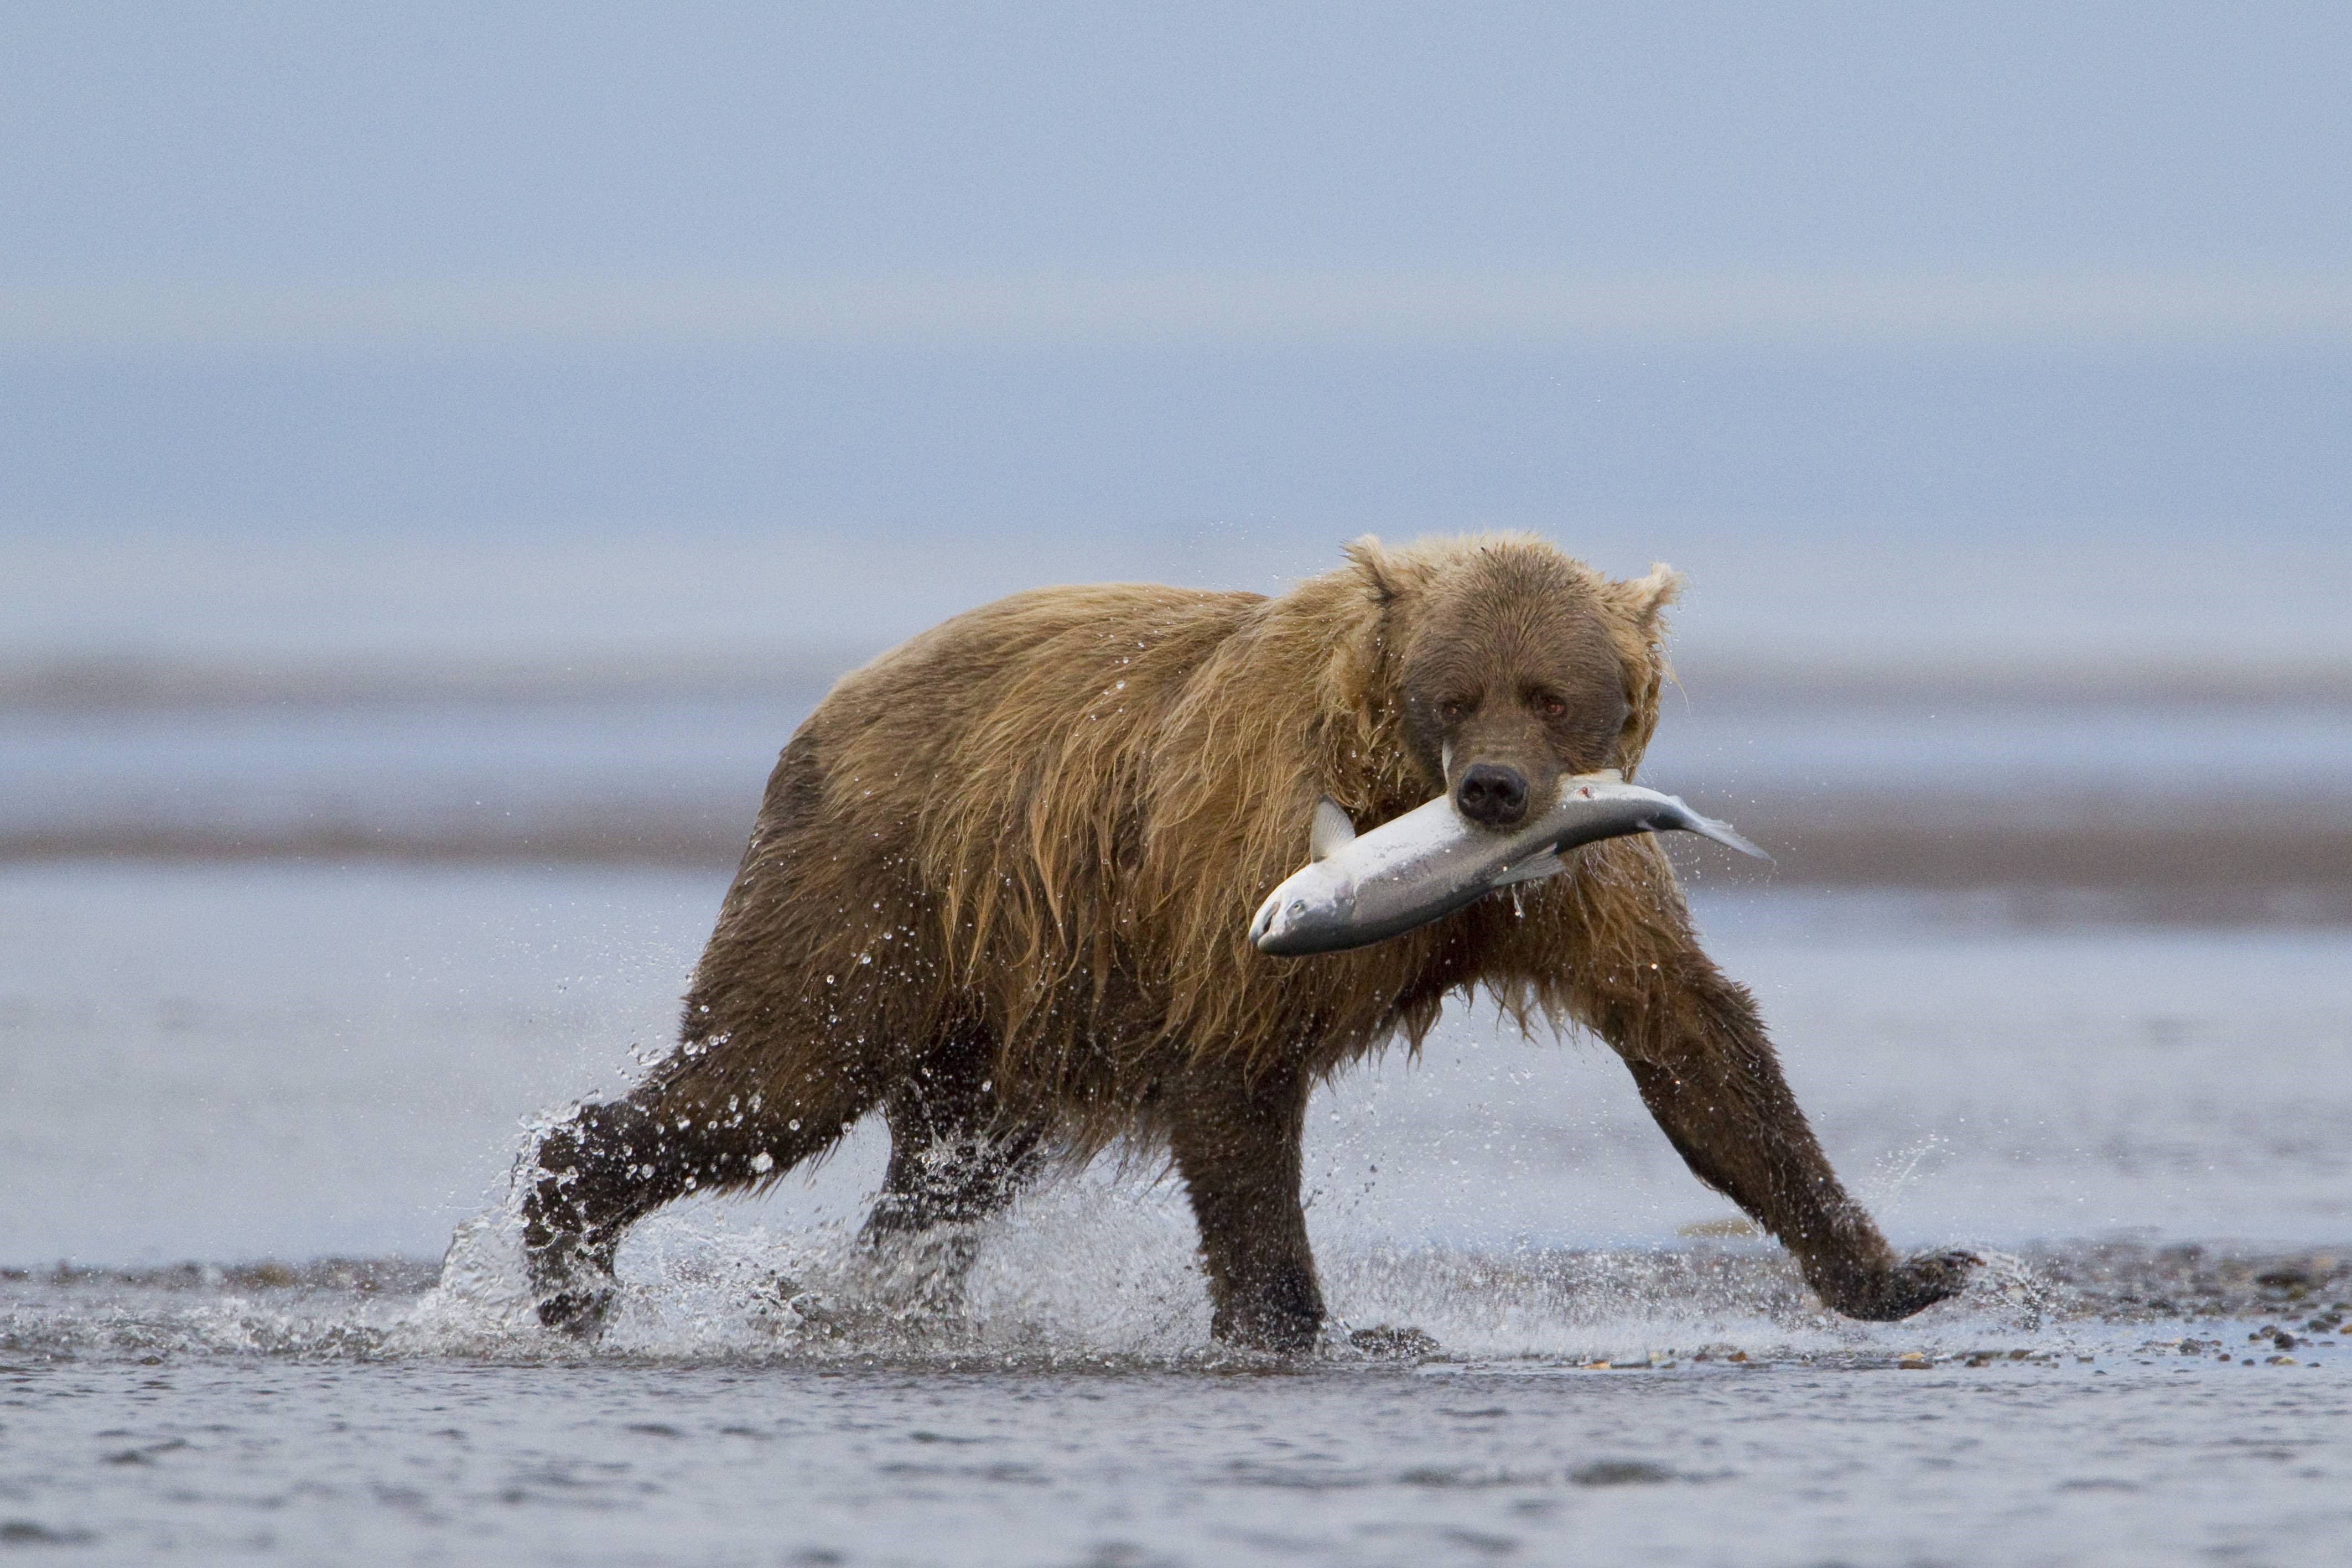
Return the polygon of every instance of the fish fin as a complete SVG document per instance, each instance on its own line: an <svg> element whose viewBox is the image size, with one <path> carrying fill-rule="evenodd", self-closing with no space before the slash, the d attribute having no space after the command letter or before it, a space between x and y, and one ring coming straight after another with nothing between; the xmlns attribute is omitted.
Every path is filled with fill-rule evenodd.
<svg viewBox="0 0 2352 1568"><path fill-rule="evenodd" d="M1356 838L1357 834L1351 820L1342 807L1328 795L1318 800L1314 811L1310 833L1310 859L1318 861L1343 848Z"/></svg>
<svg viewBox="0 0 2352 1568"><path fill-rule="evenodd" d="M1497 888L1539 879L1563 872L1568 868L1566 861L1553 849L1547 850L1507 868L1495 878L1491 885Z"/></svg>

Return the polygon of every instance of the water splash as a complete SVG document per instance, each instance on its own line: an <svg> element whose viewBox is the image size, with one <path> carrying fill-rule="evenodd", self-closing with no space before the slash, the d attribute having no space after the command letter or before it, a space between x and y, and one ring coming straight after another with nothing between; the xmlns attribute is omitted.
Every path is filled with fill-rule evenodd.
<svg viewBox="0 0 2352 1568"><path fill-rule="evenodd" d="M1949 1153L1949 1141L1939 1134L1929 1134L1888 1152L1874 1162L1870 1176L1858 1184L1860 1201L1885 1225L1901 1212L1905 1196L1924 1167Z"/></svg>
<svg viewBox="0 0 2352 1568"><path fill-rule="evenodd" d="M940 1366L1187 1366L1251 1361L1213 1345L1189 1214L1172 1189L1083 1178L1045 1191L988 1224L887 1249L863 1244L846 1220L778 1236L710 1212L655 1215L622 1248L615 1306L603 1338L589 1344L541 1328L522 1266L520 1225L503 1207L460 1225L440 1268L396 1262L73 1273L0 1279L0 1354L28 1360L160 1360L186 1355L280 1356L319 1360L464 1359L527 1363L606 1361L692 1363L890 1363ZM1833 1363L1976 1354L1990 1343L2053 1354L2161 1321L2221 1321L2352 1295L2352 1265L2336 1257L2292 1258L2115 1244L1988 1253L1968 1291L1902 1324L1858 1324L1822 1310L1781 1251L1767 1244L1710 1242L1656 1247L1444 1247L1342 1238L1320 1247L1334 1365L1348 1361L1350 1330L1413 1329L1435 1337L1432 1365L1654 1365L1689 1357Z"/></svg>

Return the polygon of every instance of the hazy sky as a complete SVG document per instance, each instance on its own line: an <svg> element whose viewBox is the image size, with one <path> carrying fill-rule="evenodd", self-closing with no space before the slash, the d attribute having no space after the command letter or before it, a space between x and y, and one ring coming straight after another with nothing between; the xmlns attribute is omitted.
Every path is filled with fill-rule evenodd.
<svg viewBox="0 0 2352 1568"><path fill-rule="evenodd" d="M2344 520L2352 478L2352 7L2315 5L614 6L11 5L0 27L0 527L322 529L1301 527L1633 518L1880 526L2326 526Z"/></svg>
<svg viewBox="0 0 2352 1568"><path fill-rule="evenodd" d="M2332 267L2352 261L2352 14L2336 5L12 5L0 54L0 267L12 280L382 279L906 268L1654 267Z"/></svg>

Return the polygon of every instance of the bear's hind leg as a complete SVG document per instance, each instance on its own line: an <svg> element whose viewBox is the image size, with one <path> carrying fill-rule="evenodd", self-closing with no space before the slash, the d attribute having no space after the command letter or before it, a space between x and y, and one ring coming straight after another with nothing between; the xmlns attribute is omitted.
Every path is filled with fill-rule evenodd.
<svg viewBox="0 0 2352 1568"><path fill-rule="evenodd" d="M894 1089L883 1106L893 1145L884 1185L860 1237L918 1276L912 1289L937 1306L952 1305L976 1252L971 1226L1007 1207L1041 1163L1042 1130L1006 1119L990 1081L992 1049L985 1039L956 1038L942 1046Z"/></svg>
<svg viewBox="0 0 2352 1568"><path fill-rule="evenodd" d="M884 1107L894 1142L884 1186L861 1234L868 1240L929 1230L940 1225L975 1223L1008 1207L1040 1163L1041 1133L1035 1128L997 1126L985 1114L942 1120L936 1102L924 1103L911 1086L903 1086Z"/></svg>
<svg viewBox="0 0 2352 1568"><path fill-rule="evenodd" d="M654 1113L633 1100L583 1106L571 1119L543 1133L518 1178L524 1183L521 1208L525 1259L542 1325L588 1334L600 1327L610 1302L613 1259L621 1236L635 1220L676 1195L681 1185L665 1190L642 1174L641 1157L656 1146Z"/></svg>
<svg viewBox="0 0 2352 1568"><path fill-rule="evenodd" d="M1325 1314L1300 1198L1304 1120L1309 1087L1304 1074L1283 1068L1251 1082L1236 1068L1214 1074L1195 1069L1171 1099L1171 1147L1196 1217L1212 1295L1213 1336L1229 1343L1286 1353L1311 1350L1319 1338Z"/></svg>
<svg viewBox="0 0 2352 1568"><path fill-rule="evenodd" d="M726 1192L761 1184L824 1151L882 1097L879 1084L843 1074L809 1083L793 1100L723 1091L693 1070L709 1058L679 1058L682 1068L660 1072L623 1100L589 1105L542 1136L522 1177L525 1257L543 1325L588 1335L600 1328L612 1301L614 1260L622 1237L635 1220L688 1192Z"/></svg>

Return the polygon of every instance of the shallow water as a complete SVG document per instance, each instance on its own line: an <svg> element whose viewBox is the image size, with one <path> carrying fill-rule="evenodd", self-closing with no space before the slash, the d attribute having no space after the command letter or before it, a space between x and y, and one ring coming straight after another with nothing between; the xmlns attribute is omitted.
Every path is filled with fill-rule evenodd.
<svg viewBox="0 0 2352 1568"><path fill-rule="evenodd" d="M1470 1563L1497 1561L2170 1563L2326 1561L2352 1533L2352 1340L2249 1338L2312 1310L2235 1270L2205 1317L2165 1319L2118 1297L2225 1279L2233 1270L2141 1253L2112 1257L2090 1289L2065 1284L2066 1259L2011 1266L2007 1282L1898 1326L1861 1327L1815 1317L1767 1254L1698 1251L1566 1259L1391 1258L1339 1287L1341 1300L1392 1290L1442 1331L1486 1321L1512 1268L1524 1310L1516 1335L1549 1347L1394 1363L1333 1356L1285 1365L1212 1353L1181 1331L1156 1349L1100 1344L1086 1326L1024 1316L1015 1289L982 1286L971 1320L923 1328L884 1321L814 1332L762 1313L695 1268L638 1281L619 1342L588 1354L385 1273L373 1290L232 1279L16 1281L0 1292L0 1540L81 1560L887 1563ZM2352 1293L2340 1268L2320 1289Z"/></svg>
<svg viewBox="0 0 2352 1568"><path fill-rule="evenodd" d="M1313 1107L1308 1212L1334 1311L1349 1326L1413 1325L1437 1337L1435 1358L1273 1364L1215 1352L1181 1201L1146 1171L1104 1164L1042 1191L980 1236L979 1262L960 1299L848 1241L883 1152L872 1131L761 1204L682 1205L632 1236L613 1331L593 1352L539 1333L521 1303L502 1175L530 1116L626 1079L632 1047L656 1050L723 884L699 872L75 865L0 870L0 1544L64 1560L1000 1563L1441 1562L2271 1562L2329 1558L2352 1538L2352 1343L2326 1327L2352 1300L2352 929L2015 925L1999 899L1710 892L1697 905L1713 952L1757 990L1823 1142L1901 1245L1972 1244L1991 1260L1971 1292L1902 1325L1859 1325L1820 1314L1776 1248L1726 1232L1731 1211L1682 1172L1612 1058L1590 1045L1523 1042L1476 1014L1448 1020L1417 1063L1397 1054L1342 1078Z"/></svg>
<svg viewBox="0 0 2352 1568"><path fill-rule="evenodd" d="M335 1365L227 1360L184 1366L64 1368L0 1384L11 1426L78 1475L7 1503L10 1544L79 1543L69 1560L804 1563L1476 1563L1500 1561L2158 1563L2326 1561L2351 1527L2342 1372L2000 1363L1981 1371L1861 1372L1799 1365L1586 1373L1549 1368L1258 1373L779 1369Z"/></svg>

